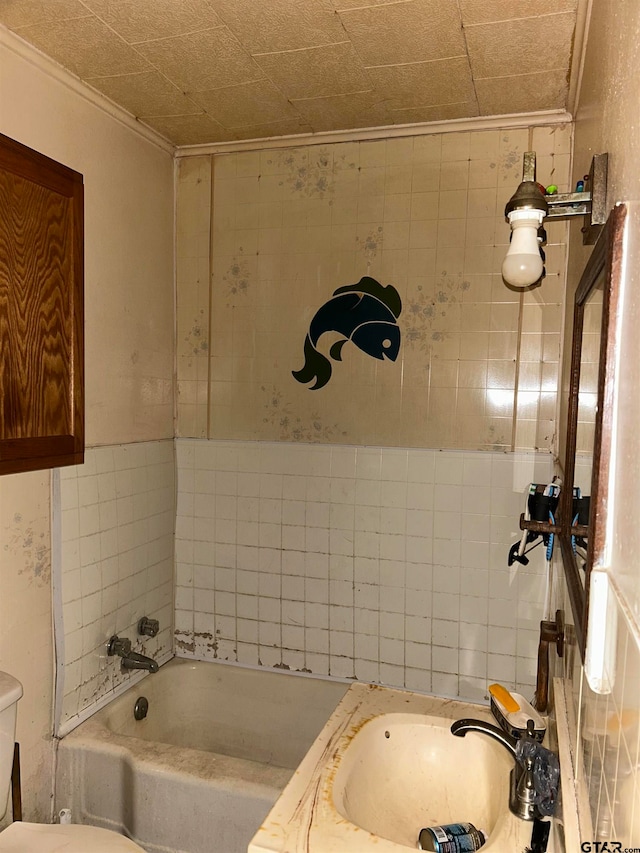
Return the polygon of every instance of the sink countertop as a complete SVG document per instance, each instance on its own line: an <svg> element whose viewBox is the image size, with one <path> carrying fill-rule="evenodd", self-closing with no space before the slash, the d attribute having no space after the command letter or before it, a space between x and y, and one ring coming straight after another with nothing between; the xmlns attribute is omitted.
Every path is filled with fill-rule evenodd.
<svg viewBox="0 0 640 853"><path fill-rule="evenodd" d="M411 848L373 834L347 820L334 805L332 791L337 770L351 741L369 720L384 714L412 714L436 717L451 721L465 717L472 717L494 722L488 707L454 700L449 700L370 684L354 683L341 701L296 771L294 775L249 845L248 853L360 853L370 849L380 853L400 853ZM498 853L522 851L530 844L532 823L520 820L510 813L505 796L504 809L483 851ZM553 842L550 838L549 853L553 852Z"/></svg>

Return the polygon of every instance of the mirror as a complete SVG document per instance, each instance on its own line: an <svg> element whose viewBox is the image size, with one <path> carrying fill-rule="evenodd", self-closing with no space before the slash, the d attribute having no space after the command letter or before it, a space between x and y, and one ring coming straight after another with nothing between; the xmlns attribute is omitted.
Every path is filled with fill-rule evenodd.
<svg viewBox="0 0 640 853"><path fill-rule="evenodd" d="M623 261L623 238L627 209L623 203L613 209L584 270L575 295L564 480L560 509L560 540L565 573L574 619L576 637L583 659L585 655L590 574L593 567L599 565L602 557L607 508L606 496L612 435L612 398L615 375L616 325Z"/></svg>

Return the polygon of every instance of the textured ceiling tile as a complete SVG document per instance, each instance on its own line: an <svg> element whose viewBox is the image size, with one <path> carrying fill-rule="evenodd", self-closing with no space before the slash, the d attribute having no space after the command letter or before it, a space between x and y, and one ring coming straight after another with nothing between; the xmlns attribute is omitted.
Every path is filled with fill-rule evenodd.
<svg viewBox="0 0 640 853"><path fill-rule="evenodd" d="M476 80L476 89L481 115L494 115L560 108L565 107L568 86L565 75L561 70L534 74L527 74L514 77L499 77Z"/></svg>
<svg viewBox="0 0 640 853"><path fill-rule="evenodd" d="M477 101L447 104L435 106L392 110L392 118L393 124L406 124L441 121L472 117L479 115Z"/></svg>
<svg viewBox="0 0 640 853"><path fill-rule="evenodd" d="M534 3L530 0L490 0L459 0L463 23L465 25L521 18L533 18L554 13L567 11L575 12L577 5L577 0L545 0L544 4Z"/></svg>
<svg viewBox="0 0 640 853"><path fill-rule="evenodd" d="M109 77L89 78L87 82L136 116L157 116L201 114L203 109L197 105L175 86L155 71Z"/></svg>
<svg viewBox="0 0 640 853"><path fill-rule="evenodd" d="M287 121L255 125L234 129L233 134L233 138L240 140L259 139L274 137L289 136L312 132L311 126L302 120Z"/></svg>
<svg viewBox="0 0 640 853"><path fill-rule="evenodd" d="M145 117L140 120L177 145L186 145L225 141L229 139L229 133L207 115L197 115L154 117Z"/></svg>
<svg viewBox="0 0 640 853"><path fill-rule="evenodd" d="M338 12L344 10L373 6L394 4L400 1L398 0L332 0L333 6Z"/></svg>
<svg viewBox="0 0 640 853"><path fill-rule="evenodd" d="M171 37L219 26L223 23L206 0L128 0L84 0L85 4L101 19L111 27L129 43L140 42L158 38Z"/></svg>
<svg viewBox="0 0 640 853"><path fill-rule="evenodd" d="M340 16L357 52L365 66L395 64L407 62L415 62L464 55L465 47L461 24L456 4L439 0L408 0L391 5L382 5L342 11Z"/></svg>
<svg viewBox="0 0 640 853"><path fill-rule="evenodd" d="M0 22L11 29L16 29L37 24L89 16L91 12L78 0L0 0Z"/></svg>
<svg viewBox="0 0 640 853"><path fill-rule="evenodd" d="M142 43L136 47L155 67L173 81L190 91L204 91L258 79L263 76L249 55L225 26L178 37Z"/></svg>
<svg viewBox="0 0 640 853"><path fill-rule="evenodd" d="M297 119L298 115L286 98L267 79L236 86L232 86L207 92L194 93L193 98L208 114L225 127L232 128L247 125L265 124L280 121L284 119Z"/></svg>
<svg viewBox="0 0 640 853"><path fill-rule="evenodd" d="M531 18L465 27L465 31L472 70L475 78L495 77L537 72L561 68L568 70L570 62L571 48L575 18L570 12L538 18ZM547 45L553 45L552 49L547 49Z"/></svg>
<svg viewBox="0 0 640 853"><path fill-rule="evenodd" d="M82 78L132 73L148 69L149 65L136 51L128 46L103 23L94 18L80 18L53 22L31 26L20 30L20 35L39 49Z"/></svg>
<svg viewBox="0 0 640 853"><path fill-rule="evenodd" d="M474 100L475 95L468 61L466 57L452 59L378 67L367 69L373 83L376 88L393 109L455 103Z"/></svg>
<svg viewBox="0 0 640 853"><path fill-rule="evenodd" d="M565 107L576 11L581 0L319 0L0 0L0 22L177 144L257 138L325 130L380 126Z"/></svg>
<svg viewBox="0 0 640 853"><path fill-rule="evenodd" d="M217 0L216 9L225 22L250 52L255 53L283 51L339 42L345 40L345 33L340 20L329 0L299 0L293 4L290 0L270 0L264 4L253 0Z"/></svg>
<svg viewBox="0 0 640 853"><path fill-rule="evenodd" d="M293 104L300 112L312 127L314 132L344 129L354 129L366 126L382 126L390 123L391 115L386 105L380 102L379 96L372 91L309 99L294 100Z"/></svg>
<svg viewBox="0 0 640 853"><path fill-rule="evenodd" d="M255 55L255 59L265 73L288 98L306 98L362 91L370 89L370 81L350 42L302 50Z"/></svg>

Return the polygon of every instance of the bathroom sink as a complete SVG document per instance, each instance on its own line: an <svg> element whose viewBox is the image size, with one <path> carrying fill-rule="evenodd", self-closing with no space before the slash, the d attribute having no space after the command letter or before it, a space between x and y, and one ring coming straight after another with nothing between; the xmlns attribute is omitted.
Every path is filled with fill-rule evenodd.
<svg viewBox="0 0 640 853"><path fill-rule="evenodd" d="M491 836L508 800L509 774L514 763L503 746L483 735L462 739L452 737L449 721L441 717L397 713L378 716L366 723L354 737L344 752L332 786L333 802L339 814L348 821L376 836L415 849L420 828L446 823L471 822Z"/></svg>
<svg viewBox="0 0 640 853"><path fill-rule="evenodd" d="M420 829L438 824L468 822L490 834L482 853L501 853L525 850L531 843L532 823L517 818L509 810L509 777L514 761L502 744L475 731L459 739L450 732L452 721L470 717L492 722L488 707L372 685L356 683L349 688L248 847L248 853L401 853L416 849ZM554 829L547 853L554 853Z"/></svg>

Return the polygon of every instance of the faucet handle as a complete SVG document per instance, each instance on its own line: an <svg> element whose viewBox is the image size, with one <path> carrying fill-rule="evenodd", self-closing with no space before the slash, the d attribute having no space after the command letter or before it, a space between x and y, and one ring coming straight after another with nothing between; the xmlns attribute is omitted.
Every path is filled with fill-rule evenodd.
<svg viewBox="0 0 640 853"><path fill-rule="evenodd" d="M120 638L116 635L113 635L110 639L107 646L107 654L110 656L117 655L122 657L129 654L131 651L131 640L127 638Z"/></svg>
<svg viewBox="0 0 640 853"><path fill-rule="evenodd" d="M144 635L152 637L156 636L159 630L159 620L143 616L138 623L138 632L140 635Z"/></svg>

